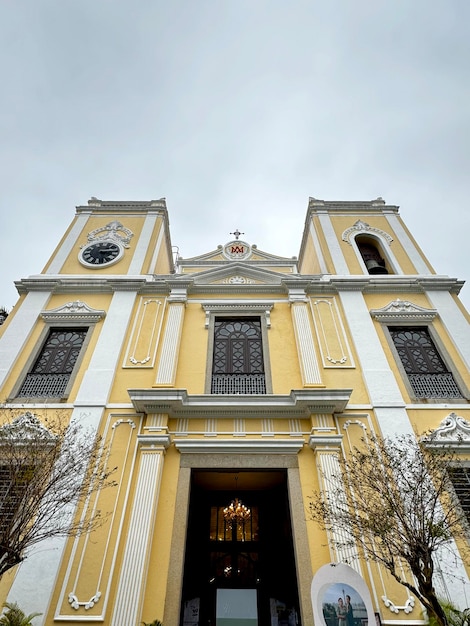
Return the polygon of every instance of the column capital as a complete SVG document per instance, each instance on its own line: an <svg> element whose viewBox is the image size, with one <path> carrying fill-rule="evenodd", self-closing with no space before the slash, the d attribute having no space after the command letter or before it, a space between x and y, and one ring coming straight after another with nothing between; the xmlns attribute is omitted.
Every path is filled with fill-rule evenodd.
<svg viewBox="0 0 470 626"><path fill-rule="evenodd" d="M170 435L158 434L153 433L151 434L141 434L137 436L137 437L141 450L145 450L157 452L161 451L162 449L166 450L170 444Z"/></svg>
<svg viewBox="0 0 470 626"><path fill-rule="evenodd" d="M337 452L340 449L343 437L340 433L339 435L311 435L309 439L309 447L316 452L321 451Z"/></svg>

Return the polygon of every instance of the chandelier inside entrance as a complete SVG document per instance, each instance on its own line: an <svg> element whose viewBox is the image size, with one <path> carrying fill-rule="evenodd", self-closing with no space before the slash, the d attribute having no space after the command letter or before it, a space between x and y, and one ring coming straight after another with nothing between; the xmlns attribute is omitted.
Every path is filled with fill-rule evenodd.
<svg viewBox="0 0 470 626"><path fill-rule="evenodd" d="M251 510L242 503L243 502L236 497L230 504L230 505L224 508L223 512L225 521L230 528L234 525L236 526L237 524L242 523L250 519L251 515Z"/></svg>

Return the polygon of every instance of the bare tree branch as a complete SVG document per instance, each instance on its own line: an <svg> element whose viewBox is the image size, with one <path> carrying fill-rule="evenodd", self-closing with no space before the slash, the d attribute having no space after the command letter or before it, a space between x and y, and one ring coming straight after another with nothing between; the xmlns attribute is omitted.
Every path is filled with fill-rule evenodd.
<svg viewBox="0 0 470 626"><path fill-rule="evenodd" d="M4 418L0 427L0 576L23 560L28 549L47 538L80 536L100 526L106 517L101 511L84 506L92 495L107 487L115 485L112 476L115 469L107 467L107 452L102 440L79 424L70 424L67 418L59 413L51 417L46 412L41 419L27 411L16 415L13 410L4 407L1 411ZM77 506L84 511L81 517L76 517Z"/></svg>
<svg viewBox="0 0 470 626"><path fill-rule="evenodd" d="M361 448L354 448L348 458L340 457L338 475L323 475L325 489L311 498L309 505L309 518L328 531L337 548L349 547L353 543L364 550L367 557L383 565L396 580L415 594L440 626L447 626L446 616L437 598L433 583L435 553L454 539L468 540L466 519L462 508L451 502L452 488L448 470L460 464L457 455L450 449L428 447L411 436L402 436L393 439L374 437L367 441L363 438ZM407 564L414 578L413 583L403 577L400 566ZM341 536L350 537L347 541L340 540ZM344 485L348 494L345 498Z"/></svg>

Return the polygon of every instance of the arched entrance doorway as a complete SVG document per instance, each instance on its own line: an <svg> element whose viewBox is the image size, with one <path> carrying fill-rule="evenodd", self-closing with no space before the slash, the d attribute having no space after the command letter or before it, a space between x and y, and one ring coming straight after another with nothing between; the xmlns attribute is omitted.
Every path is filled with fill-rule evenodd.
<svg viewBox="0 0 470 626"><path fill-rule="evenodd" d="M291 521L287 493L287 472L283 469L248 471L193 469L191 475L191 492L186 545L180 626L219 626L224 624L243 625L289 626L300 624L300 615ZM225 511L231 503L239 501L246 507L244 515L230 518Z"/></svg>

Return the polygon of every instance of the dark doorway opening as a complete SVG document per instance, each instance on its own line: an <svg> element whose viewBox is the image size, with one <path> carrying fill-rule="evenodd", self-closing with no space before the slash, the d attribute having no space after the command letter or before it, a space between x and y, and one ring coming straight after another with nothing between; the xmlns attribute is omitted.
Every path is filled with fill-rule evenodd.
<svg viewBox="0 0 470 626"><path fill-rule="evenodd" d="M256 590L257 608L257 623L261 626L283 626L300 625L300 615L291 522L287 490L287 474L286 470L238 471L193 470L187 532L180 626L217 626L217 597L221 589L237 589ZM250 513L231 520L226 510L232 502L245 507Z"/></svg>

